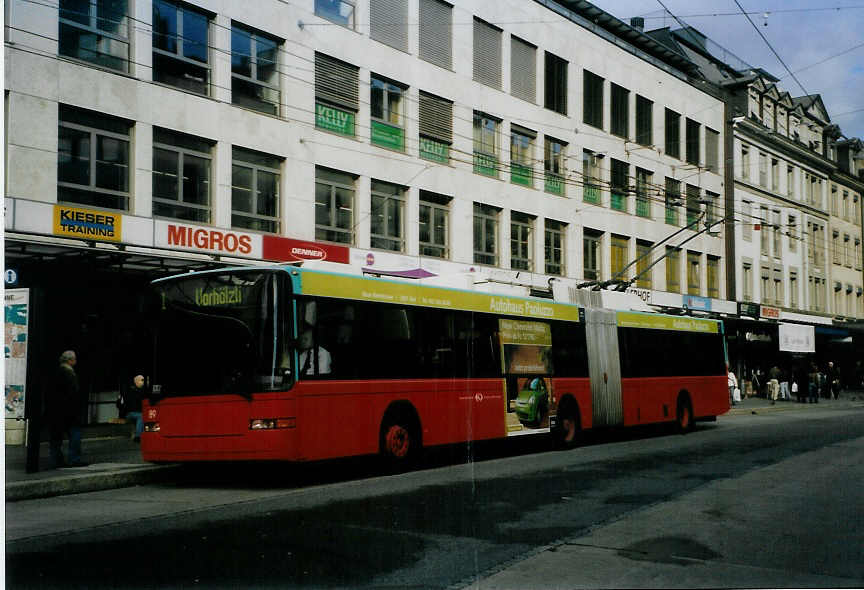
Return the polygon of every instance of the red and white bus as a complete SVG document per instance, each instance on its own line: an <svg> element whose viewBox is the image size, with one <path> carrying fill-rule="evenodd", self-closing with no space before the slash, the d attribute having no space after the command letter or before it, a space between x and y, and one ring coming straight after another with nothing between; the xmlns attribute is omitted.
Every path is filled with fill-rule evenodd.
<svg viewBox="0 0 864 590"><path fill-rule="evenodd" d="M691 429L695 420L715 418L729 409L723 328L718 320L588 308L541 299L515 297L284 267L202 271L153 282L160 301L152 396L144 408L143 459L150 461L266 460L306 461L380 453L397 462L414 460L423 447L536 433L550 433L557 445L573 445L582 429L676 421L682 432Z"/></svg>

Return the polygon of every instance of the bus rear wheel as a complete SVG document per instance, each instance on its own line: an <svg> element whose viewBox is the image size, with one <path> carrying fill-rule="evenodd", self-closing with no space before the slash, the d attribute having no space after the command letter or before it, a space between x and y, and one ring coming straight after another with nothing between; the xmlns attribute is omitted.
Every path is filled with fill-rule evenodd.
<svg viewBox="0 0 864 590"><path fill-rule="evenodd" d="M692 405L688 396L683 395L680 396L677 404L676 421L676 428L679 433L684 434L691 432L694 426L694 421Z"/></svg>
<svg viewBox="0 0 864 590"><path fill-rule="evenodd" d="M382 424L381 433L380 450L389 468L396 470L405 470L413 466L419 458L421 447L419 424L409 416L401 413L387 416Z"/></svg>

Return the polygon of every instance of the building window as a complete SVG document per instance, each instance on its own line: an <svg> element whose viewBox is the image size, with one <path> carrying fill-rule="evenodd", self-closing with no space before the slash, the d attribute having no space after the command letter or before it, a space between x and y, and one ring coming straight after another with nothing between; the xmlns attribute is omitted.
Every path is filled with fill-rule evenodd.
<svg viewBox="0 0 864 590"><path fill-rule="evenodd" d="M350 244L354 244L354 229L353 216L355 197L355 177L346 173L335 171L320 167L316 167L315 206L315 239L323 241Z"/></svg>
<svg viewBox="0 0 864 590"><path fill-rule="evenodd" d="M705 198L707 202L705 206L706 216L706 226L710 228L712 232L719 232L719 221L720 217L719 200L719 194L706 191Z"/></svg>
<svg viewBox="0 0 864 590"><path fill-rule="evenodd" d="M640 288L651 289L653 284L652 277L652 272L649 267L651 263L651 252L653 247L653 243L636 240L636 286Z"/></svg>
<svg viewBox="0 0 864 590"><path fill-rule="evenodd" d="M762 255L767 256L770 254L769 234L768 229L769 220L767 207L761 206L760 211L759 227L760 233L760 250Z"/></svg>
<svg viewBox="0 0 864 590"><path fill-rule="evenodd" d="M765 153L759 152L759 182L760 186L764 187L768 187L768 159Z"/></svg>
<svg viewBox="0 0 864 590"><path fill-rule="evenodd" d="M742 264L742 297L743 301L753 301L753 277L752 264L746 262Z"/></svg>
<svg viewBox="0 0 864 590"><path fill-rule="evenodd" d="M531 271L533 270L533 234L534 218L528 215L513 211L511 214L511 234L510 238L511 250L511 259L510 263L512 269Z"/></svg>
<svg viewBox="0 0 864 590"><path fill-rule="evenodd" d="M452 112L453 102L421 91L419 97L419 156L423 159L446 164L450 159L450 147L452 143Z"/></svg>
<svg viewBox="0 0 864 590"><path fill-rule="evenodd" d="M690 295L700 295L701 291L701 256L698 252L687 251L687 273L688 289L687 293Z"/></svg>
<svg viewBox="0 0 864 590"><path fill-rule="evenodd" d="M165 217L203 223L211 223L211 159L212 142L204 139L159 128L153 128L153 217Z"/></svg>
<svg viewBox="0 0 864 590"><path fill-rule="evenodd" d="M636 196L635 200L636 210L636 216L651 218L651 201L649 193L653 180L653 172L636 167Z"/></svg>
<svg viewBox="0 0 864 590"><path fill-rule="evenodd" d="M839 232L835 230L832 233L832 260L833 264L837 265L841 265L841 253L839 239Z"/></svg>
<svg viewBox="0 0 864 590"><path fill-rule="evenodd" d="M665 110L665 151L668 156L676 158L680 158L680 143L681 139L680 134L680 114L679 114L667 108Z"/></svg>
<svg viewBox="0 0 864 590"><path fill-rule="evenodd" d="M825 280L819 277L811 276L809 278L810 302L810 309L813 311L821 311L824 309L825 301Z"/></svg>
<svg viewBox="0 0 864 590"><path fill-rule="evenodd" d="M763 304L773 304L773 297L771 293L772 285L770 278L770 269L766 266L761 267L760 282L760 302Z"/></svg>
<svg viewBox="0 0 864 590"><path fill-rule="evenodd" d="M603 91L604 79L592 73L587 70L583 70L583 122L599 129L603 129Z"/></svg>
<svg viewBox="0 0 864 590"><path fill-rule="evenodd" d="M857 271L862 269L861 246L861 239L857 237L854 240L854 267Z"/></svg>
<svg viewBox="0 0 864 590"><path fill-rule="evenodd" d="M622 236L612 235L610 242L611 256L611 278L625 280L624 270L628 262L629 242L629 238Z"/></svg>
<svg viewBox="0 0 864 590"><path fill-rule="evenodd" d="M498 266L498 225L499 209L488 205L474 203L473 223L474 239L474 263L494 266Z"/></svg>
<svg viewBox="0 0 864 590"><path fill-rule="evenodd" d="M847 220L849 220L850 211L849 206L849 194L847 190L844 190L842 197L842 217Z"/></svg>
<svg viewBox="0 0 864 590"><path fill-rule="evenodd" d="M798 280L797 273L793 271L790 271L789 280L789 306L794 309L798 308L799 297L798 294Z"/></svg>
<svg viewBox="0 0 864 590"><path fill-rule="evenodd" d="M788 215L788 229L787 233L788 237L788 248L790 252L796 252L798 239L797 232L797 218L792 215Z"/></svg>
<svg viewBox="0 0 864 590"><path fill-rule="evenodd" d="M675 293L680 293L680 250L667 246L666 249L666 290Z"/></svg>
<svg viewBox="0 0 864 590"><path fill-rule="evenodd" d="M371 141L372 145L403 152L405 147L404 118L404 97L406 93L406 87L392 81L372 75L370 89Z"/></svg>
<svg viewBox="0 0 864 590"><path fill-rule="evenodd" d="M58 201L122 210L129 210L129 188L130 122L60 104L59 109L57 191Z"/></svg>
<svg viewBox="0 0 864 590"><path fill-rule="evenodd" d="M420 190L419 219L419 233L420 255L446 259L449 259L449 229L450 197Z"/></svg>
<svg viewBox="0 0 864 590"><path fill-rule="evenodd" d="M611 197L611 208L620 211L627 211L627 197L628 187L629 165L625 162L613 159L611 161L611 177L610 181Z"/></svg>
<svg viewBox="0 0 864 590"><path fill-rule="evenodd" d="M440 0L420 0L419 11L420 32L419 37L419 58L449 70L452 66L452 6Z"/></svg>
<svg viewBox="0 0 864 590"><path fill-rule="evenodd" d="M843 241L843 251L844 265L848 267L852 267L852 262L850 246L850 239L851 239L849 234L844 234Z"/></svg>
<svg viewBox="0 0 864 590"><path fill-rule="evenodd" d="M357 67L320 53L315 52L315 124L316 128L352 137L355 135L355 119L359 104L359 71Z"/></svg>
<svg viewBox="0 0 864 590"><path fill-rule="evenodd" d="M688 118L686 121L686 162L695 166L699 166L700 160L700 124Z"/></svg>
<svg viewBox="0 0 864 590"><path fill-rule="evenodd" d="M602 275L601 269L602 253L602 232L591 230L586 228L583 233L583 276L585 280L600 280Z"/></svg>
<svg viewBox="0 0 864 590"><path fill-rule="evenodd" d="M511 155L511 182L524 186L533 187L533 183L534 141L536 137L536 132L511 124L511 135L510 139Z"/></svg>
<svg viewBox="0 0 864 590"><path fill-rule="evenodd" d="M129 71L129 43L128 4L127 0L92 1L82 0L59 0L59 37L58 52L62 55L89 62L101 66L125 72Z"/></svg>
<svg viewBox="0 0 864 590"><path fill-rule="evenodd" d="M838 189L836 185L831 185L830 190L830 202L831 212L833 216L839 216L839 210L840 212L838 197Z"/></svg>
<svg viewBox="0 0 864 590"><path fill-rule="evenodd" d="M565 273L565 239L567 224L550 219L546 219L544 225L544 249L545 273L550 275L563 276Z"/></svg>
<svg viewBox="0 0 864 590"><path fill-rule="evenodd" d="M772 158L771 161L771 187L772 191L777 192L779 191L779 160Z"/></svg>
<svg viewBox="0 0 864 590"><path fill-rule="evenodd" d="M641 145L648 146L653 145L653 102L637 94L636 99L636 142Z"/></svg>
<svg viewBox="0 0 864 590"><path fill-rule="evenodd" d="M210 66L209 61L209 16L185 6L162 0L154 0L152 8L153 46L153 77L154 81L171 85L192 92L204 95L209 95Z"/></svg>
<svg viewBox="0 0 864 590"><path fill-rule="evenodd" d="M564 115L567 115L567 101L568 97L567 92L567 74L568 62L565 60L553 54L545 52L544 107Z"/></svg>
<svg viewBox="0 0 864 590"><path fill-rule="evenodd" d="M719 257L708 255L706 259L707 285L707 296L711 298L719 298L720 294L719 287L720 261Z"/></svg>
<svg viewBox="0 0 864 590"><path fill-rule="evenodd" d="M511 37L511 95L534 104L536 98L536 47L531 44L516 37Z"/></svg>
<svg viewBox="0 0 864 590"><path fill-rule="evenodd" d="M740 175L742 179L749 180L750 176L750 168L751 164L750 159L750 149L748 145L742 143L741 150L742 150L741 165Z"/></svg>
<svg viewBox="0 0 864 590"><path fill-rule="evenodd" d="M502 30L483 21L475 18L473 22L473 80L496 89L500 89L502 76L501 51Z"/></svg>
<svg viewBox="0 0 864 590"><path fill-rule="evenodd" d="M370 38L404 52L408 52L408 3L401 0L370 0L369 8L370 26Z"/></svg>
<svg viewBox="0 0 864 590"><path fill-rule="evenodd" d="M370 217L371 247L399 252L404 251L404 211L405 207L404 188L394 184L372 180L371 187L371 212Z"/></svg>
<svg viewBox="0 0 864 590"><path fill-rule="evenodd" d="M274 39L261 33L232 24L231 36L232 52L231 56L232 72L232 103L272 115L279 115L280 95L277 61L280 43Z"/></svg>
<svg viewBox="0 0 864 590"><path fill-rule="evenodd" d="M566 171L565 167L566 157L566 143L561 141L547 136L544 142L544 187L546 192L561 196L565 196L565 183Z"/></svg>
<svg viewBox="0 0 864 590"><path fill-rule="evenodd" d="M782 270L775 270L772 278L773 286L774 303L779 306L784 306L784 289L782 277Z"/></svg>
<svg viewBox="0 0 864 590"><path fill-rule="evenodd" d="M232 150L232 227L275 233L280 233L280 206L279 191L281 158L241 148L235 147Z"/></svg>
<svg viewBox="0 0 864 590"><path fill-rule="evenodd" d="M787 164L786 170L787 174L787 195L791 198L795 198L794 168L792 165Z"/></svg>
<svg viewBox="0 0 864 590"><path fill-rule="evenodd" d="M701 213L700 192L700 187L689 184L686 185L686 223L688 227L696 223L699 218Z"/></svg>
<svg viewBox="0 0 864 590"><path fill-rule="evenodd" d="M742 201L741 228L742 239L745 241L751 241L753 228L752 203L748 201Z"/></svg>
<svg viewBox="0 0 864 590"><path fill-rule="evenodd" d="M629 136L629 90L628 90L611 82L611 126L610 130L612 134L627 139Z"/></svg>
<svg viewBox="0 0 864 590"><path fill-rule="evenodd" d="M474 111L473 122L473 138L474 142L473 167L475 173L498 178L499 146L499 131L500 120L478 111Z"/></svg>
<svg viewBox="0 0 864 590"><path fill-rule="evenodd" d="M355 7L353 1L345 0L315 0L315 15L334 23L344 26L351 29L355 29Z"/></svg>
<svg viewBox="0 0 864 590"><path fill-rule="evenodd" d="M583 150L583 201L599 205L602 201L601 196L601 182L600 157L589 150Z"/></svg>
<svg viewBox="0 0 864 590"><path fill-rule="evenodd" d="M709 172L718 173L720 172L719 159L719 132L718 132L706 127L705 130L705 164L706 168Z"/></svg>
<svg viewBox="0 0 864 590"><path fill-rule="evenodd" d="M781 221L781 214L779 210L773 210L772 215L773 255L778 259L782 257L782 244Z"/></svg>
<svg viewBox="0 0 864 590"><path fill-rule="evenodd" d="M678 211L681 201L681 182L666 176L665 181L665 192L664 196L665 206L665 223L673 225L679 225L679 217Z"/></svg>

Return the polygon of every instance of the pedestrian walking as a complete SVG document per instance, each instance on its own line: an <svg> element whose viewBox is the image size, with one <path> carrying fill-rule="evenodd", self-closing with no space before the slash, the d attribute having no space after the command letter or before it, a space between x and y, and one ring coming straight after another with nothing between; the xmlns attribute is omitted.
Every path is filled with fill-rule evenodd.
<svg viewBox="0 0 864 590"><path fill-rule="evenodd" d="M732 370L728 370L727 376L728 380L728 385L730 397L730 405L732 406L736 405L739 400L740 402L740 392L737 379L735 374ZM736 390L738 389L737 400L736 398Z"/></svg>
<svg viewBox="0 0 864 590"><path fill-rule="evenodd" d="M840 389L840 375L839 368L835 366L833 362L829 361L828 363L827 376L829 395L830 399L839 399Z"/></svg>
<svg viewBox="0 0 864 590"><path fill-rule="evenodd" d="M135 420L136 428L130 437L136 442L140 442L140 438L143 430L142 407L143 398L147 395L144 376L139 374L134 377L131 384L125 389L117 399L117 403L120 417L130 420Z"/></svg>
<svg viewBox="0 0 864 590"><path fill-rule="evenodd" d="M810 371L808 374L808 403L818 403L819 399L819 373L815 363L811 363Z"/></svg>
<svg viewBox="0 0 864 590"><path fill-rule="evenodd" d="M49 424L50 438L49 449L54 468L87 466L81 459L81 421L82 401L80 395L78 377L75 370L77 363L77 355L73 350L66 350L59 356L59 365L56 369L46 397L46 415ZM63 457L62 444L64 437L68 438L68 461Z"/></svg>
<svg viewBox="0 0 864 590"><path fill-rule="evenodd" d="M771 400L771 404L774 405L777 401L780 389L779 383L780 371L779 367L775 365L770 368L768 375L769 376L768 387L768 396Z"/></svg>
<svg viewBox="0 0 864 590"><path fill-rule="evenodd" d="M791 377L791 373L792 372L785 368L781 371L780 382L780 399L786 401L791 400L789 385L789 382Z"/></svg>

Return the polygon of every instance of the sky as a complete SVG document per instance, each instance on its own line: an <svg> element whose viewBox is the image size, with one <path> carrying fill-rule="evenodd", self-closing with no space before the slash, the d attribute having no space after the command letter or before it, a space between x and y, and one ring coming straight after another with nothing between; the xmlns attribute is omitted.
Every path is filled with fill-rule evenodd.
<svg viewBox="0 0 864 590"><path fill-rule="evenodd" d="M666 13L663 7L751 66L760 67L780 79L779 85L794 97L809 94L820 94L833 123L839 125L844 136L864 138L864 0L737 0L779 56L779 60L733 0L591 0L593 4L625 22L635 15L645 17L645 30L665 27L680 28L677 22Z"/></svg>

